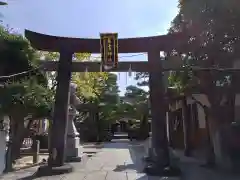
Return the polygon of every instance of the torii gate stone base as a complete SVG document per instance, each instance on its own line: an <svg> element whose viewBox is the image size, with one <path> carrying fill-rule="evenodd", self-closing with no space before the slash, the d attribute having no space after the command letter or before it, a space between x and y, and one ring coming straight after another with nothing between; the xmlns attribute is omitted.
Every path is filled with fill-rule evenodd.
<svg viewBox="0 0 240 180"><path fill-rule="evenodd" d="M39 168L39 173L44 175L49 174L59 174L72 172L73 168L65 162L65 156L67 133L69 111L68 107L70 86L71 74L72 71L79 72L84 72L87 67L89 72L98 72L100 69L100 63L90 63L72 62L72 56L75 52L84 53L100 53L100 39L90 39L68 38L51 36L37 33L26 30L25 35L35 49L46 51L55 52L60 52L60 58L58 62L43 62L45 70L53 71L57 71L57 89L56 91L51 140L48 165L44 167ZM146 166L146 172L147 172L153 175L163 175L164 169L169 166L169 156L166 129L166 122L165 118L166 114L165 97L164 99L165 89L163 83L163 65L160 59L160 51L172 51L170 45L176 49L176 43L180 41L178 36L179 35L168 35L152 37L121 39L118 40L118 53L133 53L148 52L148 62L143 63L139 62L132 63L126 62L122 65L119 61L119 66L115 71L122 72L120 71L127 72L131 64L132 71L141 72L149 72L149 79L150 99L152 119L151 128L152 126L152 135L151 142L153 151L151 159L152 159L151 163Z"/></svg>

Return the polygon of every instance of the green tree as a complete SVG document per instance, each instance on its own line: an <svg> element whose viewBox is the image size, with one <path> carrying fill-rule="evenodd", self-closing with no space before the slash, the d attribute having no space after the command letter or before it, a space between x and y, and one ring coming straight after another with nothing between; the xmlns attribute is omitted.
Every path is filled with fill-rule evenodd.
<svg viewBox="0 0 240 180"><path fill-rule="evenodd" d="M114 117L114 113L118 102L118 94L117 77L115 74L104 72L87 72L87 68L85 72L78 72L72 74L72 82L77 83L77 96L79 97L83 104L94 104L95 107L99 107L100 116L98 118L97 116L99 125L109 124ZM93 127L98 127L95 125L96 121L91 121L90 119L94 120L93 115L90 114L93 112L84 112L80 112L79 120L86 119L86 126ZM59 53L38 52L39 58L41 57L46 60L51 60L55 61L55 60L59 59ZM90 58L90 54L84 53L80 53L74 54L73 59L76 61L80 61L85 60ZM48 76L53 90L56 86L56 72L48 72ZM93 134L95 132L92 128ZM88 110L91 111L91 109Z"/></svg>
<svg viewBox="0 0 240 180"><path fill-rule="evenodd" d="M148 92L147 92L144 90L136 86L131 85L127 87L126 88L125 98L129 99L129 100L135 104L138 103L143 103L145 102L146 104L148 96Z"/></svg>
<svg viewBox="0 0 240 180"><path fill-rule="evenodd" d="M217 146L219 139L220 130L234 120L234 113L233 111L235 103L236 78L238 75L228 71L217 71L213 70L191 71L188 67L195 65L200 62L206 67L232 67L233 62L239 57L240 27L238 22L240 19L240 14L238 8L239 2L234 0L226 1L222 0L218 1L212 0L205 0L201 1L191 0L183 0L178 2L180 10L179 13L173 21L169 33L173 33L177 32L182 34L182 36L186 38L181 40L182 45L173 51L170 56L177 56L183 60L186 60L187 67L185 72L180 73L178 72L173 73L171 78L175 80L175 85L185 86L182 90L186 94L191 94L191 88L196 87L206 95L210 104L210 107L205 106L205 111L208 116L208 121L207 123L210 129L210 138L213 145L215 153L221 148ZM214 161L213 157L209 156L210 161Z"/></svg>
<svg viewBox="0 0 240 180"><path fill-rule="evenodd" d="M148 83L149 73L147 72L137 72L136 75L135 80L139 81L138 82L138 84L136 85L141 86L148 86L149 84Z"/></svg>
<svg viewBox="0 0 240 180"><path fill-rule="evenodd" d="M2 84L0 100L0 109L2 115L7 115L10 117L11 131L10 135L12 142L12 160L18 157L20 149L25 133L24 121L27 117L38 118L45 117L50 110L51 106L51 99L52 95L50 90L47 87L47 80L44 73L41 72L38 67L36 51L32 48L27 40L23 36L9 32L9 29L3 28L5 27L0 27L0 77L1 75L0 82Z"/></svg>
<svg viewBox="0 0 240 180"><path fill-rule="evenodd" d="M37 59L41 59L47 61L58 61L60 57L60 54L57 52L51 52L41 51L37 51ZM78 85L83 85L81 84L85 83L84 86L85 88L87 83L88 84L86 76L85 77L86 73L84 72L79 72L77 73L73 73L73 81L78 82ZM56 78L57 72L53 71L55 72L50 71L52 72L46 72L46 73L48 80L50 88L55 90L55 89L57 85ZM87 53L75 53L73 56L73 60L76 61L82 61L88 59L89 59L91 54ZM91 74L92 79L95 75L96 78L99 74L99 73L91 73ZM104 76L104 73L100 73L100 75L100 76ZM85 80L83 83L83 79ZM83 87L82 89L84 89ZM89 89L88 87L87 89Z"/></svg>
<svg viewBox="0 0 240 180"><path fill-rule="evenodd" d="M125 97L128 102L134 107L134 112L132 112L136 119L140 119L140 125L138 129L137 127L138 134L138 138L143 139L147 138L149 134L149 129L148 120L149 114L148 99L149 93L144 90L136 86L131 86L133 85L129 86L126 89Z"/></svg>
<svg viewBox="0 0 240 180"><path fill-rule="evenodd" d="M83 72L81 73L74 73L72 76L72 81L78 85L77 92L78 97L84 101L90 102L94 102L97 98L98 100L101 93L105 85L105 81L107 80L108 76L108 74L104 72Z"/></svg>
<svg viewBox="0 0 240 180"><path fill-rule="evenodd" d="M29 129L28 129L31 124L24 126L24 121L28 120L30 124L33 121L33 120L45 118L50 118L51 114L53 102L53 94L45 87L35 82L37 81L27 80L29 81L18 82L7 84L3 87L0 90L1 97L0 98L1 114L8 115L10 118L10 123L11 133L10 135L12 139L12 161L18 157L20 148L22 144L23 140L27 134Z"/></svg>
<svg viewBox="0 0 240 180"><path fill-rule="evenodd" d="M98 112L92 112L87 113L85 112L81 112L79 120L84 119L84 125L86 129L91 129L91 131L85 132L86 140L89 138L92 139L96 139L98 135L98 140L103 140L106 134L105 131L116 118L116 111L118 104L118 94L117 77L115 74L109 73L103 72L105 73L84 73L76 74L73 81L79 85L78 92L78 96L82 101L84 103L93 105L93 107L98 107ZM91 113L95 113L92 116ZM92 111L91 109L88 110Z"/></svg>
<svg viewBox="0 0 240 180"><path fill-rule="evenodd" d="M107 78L105 82L103 87L102 87L100 96L99 97L99 102L105 104L111 103L112 104L117 104L119 101L119 91L117 83L117 75L112 73L107 73Z"/></svg>
<svg viewBox="0 0 240 180"><path fill-rule="evenodd" d="M120 100L118 104L117 103L116 116L115 120L118 120L124 117L126 118L139 119L140 119L141 116L143 111L142 110L146 108L147 102L147 92L135 86L129 86L126 88L126 92L124 96L118 98L120 99Z"/></svg>
<svg viewBox="0 0 240 180"><path fill-rule="evenodd" d="M0 5L7 5L7 3L6 2L0 1Z"/></svg>
<svg viewBox="0 0 240 180"><path fill-rule="evenodd" d="M101 91L101 93L99 96L98 102L99 110L99 122L98 120L99 131L103 133L100 134L105 134L105 129L109 127L112 123L116 121L118 117L117 114L118 107L119 103L119 91L117 83L117 75L112 73L107 73L108 76Z"/></svg>
<svg viewBox="0 0 240 180"><path fill-rule="evenodd" d="M135 81L136 80L138 81L137 85L140 87L148 87L149 85L149 72L137 72L135 77ZM165 60L165 59L167 55L166 53L162 54L162 52L159 57L159 59Z"/></svg>

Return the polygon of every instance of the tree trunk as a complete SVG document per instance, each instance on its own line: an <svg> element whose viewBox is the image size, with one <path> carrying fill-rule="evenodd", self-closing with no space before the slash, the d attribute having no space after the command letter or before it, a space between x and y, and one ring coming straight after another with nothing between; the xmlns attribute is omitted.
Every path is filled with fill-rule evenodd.
<svg viewBox="0 0 240 180"><path fill-rule="evenodd" d="M98 111L94 112L95 114L95 119L97 127L97 142L101 142L103 140L102 137L102 133L103 129L101 127L101 123L99 117L99 112Z"/></svg>
<svg viewBox="0 0 240 180"><path fill-rule="evenodd" d="M208 107L200 102L201 101L198 101L194 98L192 97L195 102L203 108L205 116L206 128L206 135L205 139L206 139L205 143L206 149L206 164L204 166L210 167L214 167L215 165L215 155L214 151L213 140L212 140L210 132L211 132L210 129L209 112L210 112L209 107Z"/></svg>
<svg viewBox="0 0 240 180"><path fill-rule="evenodd" d="M19 113L13 113L15 114L10 116L10 121L11 127L10 125L11 130L12 134L11 132L12 148L11 154L12 160L12 162L18 158L20 157L20 150L26 134L26 128L24 126L24 117L18 114Z"/></svg>
<svg viewBox="0 0 240 180"><path fill-rule="evenodd" d="M12 152L12 160L15 160L20 157L20 151L24 138L25 133L24 122L19 122L15 124L14 131L14 135L12 141L13 142L12 147L13 147Z"/></svg>
<svg viewBox="0 0 240 180"><path fill-rule="evenodd" d="M168 112L168 136L169 146L173 148L174 148L173 137L173 126L174 112L173 113L170 109Z"/></svg>
<svg viewBox="0 0 240 180"><path fill-rule="evenodd" d="M204 107L205 116L206 124L206 165L210 167L216 166L215 165L215 155L214 150L213 143L211 139L210 130L209 125L210 127L209 121L209 117L207 109L207 107Z"/></svg>
<svg viewBox="0 0 240 180"><path fill-rule="evenodd" d="M229 94L228 98L228 102L226 108L227 112L225 118L226 121L230 123L235 121L235 102L236 94L233 92Z"/></svg>
<svg viewBox="0 0 240 180"><path fill-rule="evenodd" d="M186 97L185 96L182 100L182 115L183 123L184 139L184 152L185 156L190 156L191 151L191 147L189 146L191 146L190 135L190 114L188 106Z"/></svg>
<svg viewBox="0 0 240 180"><path fill-rule="evenodd" d="M227 123L224 123L224 115L223 117L224 112L221 112L224 110L222 110L219 105L218 107L214 107L210 108L209 118L208 123L209 133L211 142L209 152L209 159L208 159L210 164L215 165L225 166L226 162L224 162L225 160L225 155L224 150L228 147L224 147L225 145L223 144L227 141L224 142L224 138L223 135L225 135L224 129L226 129L226 127ZM214 151L214 157L212 156L213 152L211 151Z"/></svg>
<svg viewBox="0 0 240 180"><path fill-rule="evenodd" d="M231 82L230 91L228 93L228 105L230 117L231 122L234 122L236 120L235 117L235 104L236 96L236 92L239 88L239 83L238 81L239 77L239 73L234 73L236 74L233 74L231 78ZM228 117L229 119L229 116Z"/></svg>
<svg viewBox="0 0 240 180"><path fill-rule="evenodd" d="M226 134L226 125L230 124L228 119L234 119L235 94L234 93L234 86L230 87L230 91L223 92L219 91L219 87L216 86L216 78L218 78L219 73L211 71L206 72L202 72L197 75L199 75L200 83L202 88L205 92L207 96L210 106L208 109L208 114L206 126L208 133L209 137L208 142L209 146L208 147L208 163L212 165L216 164L220 165L227 164L224 156L224 143L224 137L222 136ZM225 96L226 100L224 104L221 103ZM212 61L209 61L210 64L206 64L207 66L211 65ZM234 82L234 78L230 81Z"/></svg>
<svg viewBox="0 0 240 180"><path fill-rule="evenodd" d="M5 157L5 167L4 171L5 173L8 172L12 171L13 167L12 166L13 159L12 161L13 158L12 157L12 139L14 135L13 131L14 129L14 122L10 116L10 121L9 136L9 140L7 148L7 151Z"/></svg>

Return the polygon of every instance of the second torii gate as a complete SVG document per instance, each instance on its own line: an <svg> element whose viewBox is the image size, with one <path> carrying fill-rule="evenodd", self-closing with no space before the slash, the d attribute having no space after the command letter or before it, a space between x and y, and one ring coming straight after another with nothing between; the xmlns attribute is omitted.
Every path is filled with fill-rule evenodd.
<svg viewBox="0 0 240 180"><path fill-rule="evenodd" d="M60 58L58 62L50 61L42 62L46 71L57 71L57 87L55 99L52 134L51 141L50 156L47 169L50 170L71 171L71 167L68 167L64 162L64 155L66 140L66 133L68 114L69 90L72 71L79 72L84 72L87 67L89 72L96 72L100 71L100 63L96 62L72 62L72 56L75 52L82 53L100 53L100 39L87 39L73 38L59 37L42 34L26 30L25 35L33 47L40 50L60 53ZM166 70L174 69L174 65L178 68L180 66L168 61L164 62L160 60L160 51L170 52L175 47L180 46L181 42L180 41L181 35L177 34L169 35L151 37L120 39L118 41L118 53L137 53L148 52L148 62L119 62L118 67L115 71L122 72L122 71L127 72L131 64L132 71L140 72L149 72L149 78L150 100L151 105L152 121L151 125L152 129L152 147L154 151L154 157L152 157L157 163L153 165L152 169L161 170L169 165L168 145L166 135L166 126L165 122L166 110L164 97L165 91L162 76L163 76L162 72Z"/></svg>

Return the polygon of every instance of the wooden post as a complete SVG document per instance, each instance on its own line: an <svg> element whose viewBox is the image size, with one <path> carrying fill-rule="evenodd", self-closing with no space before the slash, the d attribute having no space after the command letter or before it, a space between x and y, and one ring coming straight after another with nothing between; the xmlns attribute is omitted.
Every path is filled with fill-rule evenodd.
<svg viewBox="0 0 240 180"><path fill-rule="evenodd" d="M33 164L40 162L39 161L39 157L40 145L40 141L35 139L34 138L32 147L33 153Z"/></svg>
<svg viewBox="0 0 240 180"><path fill-rule="evenodd" d="M145 171L149 171L151 173L162 173L162 171L165 167L169 165L169 155L167 138L166 127L166 110L164 97L165 91L163 81L162 66L160 58L160 51L155 50L151 50L148 54L148 60L152 67L158 67L158 71L150 72L149 75L149 80L150 98L151 110L152 120L151 124L152 134L151 143L154 156L150 159L154 160L154 164Z"/></svg>
<svg viewBox="0 0 240 180"><path fill-rule="evenodd" d="M68 115L69 96L70 86L71 74L72 56L72 52L63 51L61 52L60 53L60 57L58 69L57 74L57 86L55 98L55 103L53 117L53 122L51 130L50 145L50 152L49 158L48 165L52 167L59 167L64 165L65 155L65 148L67 135Z"/></svg>

